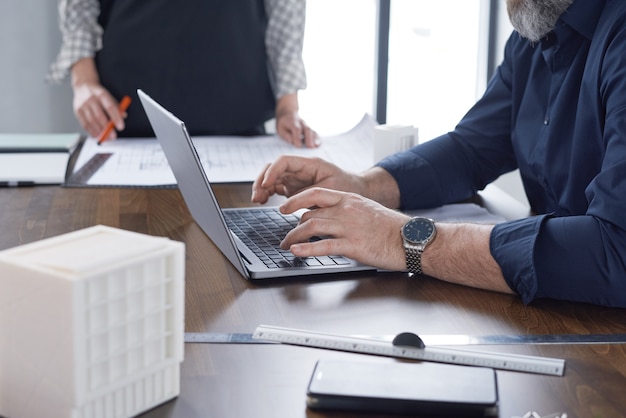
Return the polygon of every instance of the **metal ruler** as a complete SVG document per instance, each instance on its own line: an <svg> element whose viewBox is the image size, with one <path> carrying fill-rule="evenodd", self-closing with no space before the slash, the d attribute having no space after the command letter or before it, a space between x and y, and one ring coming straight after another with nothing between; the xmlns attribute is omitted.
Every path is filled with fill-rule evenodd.
<svg viewBox="0 0 626 418"><path fill-rule="evenodd" d="M379 340L330 334L294 329L262 325L257 327L253 335L254 339L294 345L391 357L473 366L489 367L496 369L560 376L564 373L565 361L561 359L490 352L484 352L425 346L420 338L414 334L402 333L393 342Z"/></svg>
<svg viewBox="0 0 626 418"><path fill-rule="evenodd" d="M421 336L424 341L427 345L515 345L520 344L543 345L559 345L582 344L626 344L626 334L526 334L524 335L488 335L482 336L460 335L429 335Z"/></svg>
<svg viewBox="0 0 626 418"><path fill-rule="evenodd" d="M83 186L87 184L90 179L106 162L113 154L111 153L97 153L92 157L79 169L71 175L65 183L65 186Z"/></svg>
<svg viewBox="0 0 626 418"><path fill-rule="evenodd" d="M196 333L188 332L184 334L184 339L185 343L202 343L225 344L276 344L270 341L254 340L251 333Z"/></svg>
<svg viewBox="0 0 626 418"><path fill-rule="evenodd" d="M426 346L457 346L480 345L554 345L587 344L626 344L626 334L531 334L509 335L484 335L480 336L456 334L433 334L419 336ZM226 333L204 332L197 333L189 332L185 334L185 343L209 343L218 344L222 343L245 344L257 344L276 343L271 341L265 341L254 339L252 333ZM387 341L392 341L395 336L368 336L358 335L354 337Z"/></svg>

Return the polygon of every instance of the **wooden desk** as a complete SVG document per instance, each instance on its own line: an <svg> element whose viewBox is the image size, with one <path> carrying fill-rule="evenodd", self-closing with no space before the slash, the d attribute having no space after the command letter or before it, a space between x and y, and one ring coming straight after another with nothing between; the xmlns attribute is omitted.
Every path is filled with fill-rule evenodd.
<svg viewBox="0 0 626 418"><path fill-rule="evenodd" d="M0 250L98 224L102 224L159 236L166 236L186 243L186 332L252 332L259 323L342 334L391 335L406 331L422 334L554 334L626 333L626 310L544 300L526 307L516 297L466 288L429 279L410 280L403 274L358 275L290 280L253 284L242 278L192 220L178 191L149 189L67 189L54 187L0 189ZM180 397L147 413L145 417L342 417L351 415L314 413L305 408L305 389L315 361L322 358L357 358L361 355L279 345L187 344L183 366ZM626 345L594 345L482 346L477 349L563 358L566 362L565 377L554 377L502 371L497 372L500 397L500 417L512 417L533 409L542 414L564 411L571 417L623 417L626 412ZM223 206L249 205L249 185L220 185L215 189ZM395 361L381 358L377 361Z"/></svg>

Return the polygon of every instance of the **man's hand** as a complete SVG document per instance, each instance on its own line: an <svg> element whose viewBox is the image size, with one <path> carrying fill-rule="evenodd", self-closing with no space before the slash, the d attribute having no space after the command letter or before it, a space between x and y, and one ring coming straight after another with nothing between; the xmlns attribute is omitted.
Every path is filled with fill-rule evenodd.
<svg viewBox="0 0 626 418"><path fill-rule="evenodd" d="M303 208L313 208L303 214L299 224L286 235L281 244L281 248L288 249L296 256L303 257L326 255L343 255L369 265L388 270L402 271L406 269L406 258L400 230L410 217L357 194L313 187L287 199L279 208L284 213L290 213ZM500 267L491 255L489 245L492 225L464 223L437 223L437 236L426 248L422 257L422 266L425 274L448 282L506 293L513 293L503 277ZM321 237L321 240L308 241L312 237Z"/></svg>
<svg viewBox="0 0 626 418"><path fill-rule="evenodd" d="M400 231L409 216L383 206L371 200L356 194L314 187L297 194L281 205L280 210L285 213L290 213L303 208L314 208L303 215L298 226L289 232L281 243L282 249L290 249L293 254L299 257L330 255L343 255L369 265L391 270L405 270L406 263ZM310 237L324 237L320 240L309 242Z"/></svg>
<svg viewBox="0 0 626 418"><path fill-rule="evenodd" d="M115 98L100 84L99 77L92 58L84 58L75 63L72 68L72 87L74 92L73 105L74 112L79 122L89 135L96 138L103 131L111 119L113 121L117 130L124 130L124 117L119 110L119 104ZM116 133L114 129L107 139L112 139L116 137Z"/></svg>
<svg viewBox="0 0 626 418"><path fill-rule="evenodd" d="M267 165L254 182L252 188L252 201L256 203L266 203L271 195L277 194L288 197L313 186L363 194L364 188L363 180L359 176L349 173L330 163L318 158L309 158L293 156L281 156L274 162Z"/></svg>

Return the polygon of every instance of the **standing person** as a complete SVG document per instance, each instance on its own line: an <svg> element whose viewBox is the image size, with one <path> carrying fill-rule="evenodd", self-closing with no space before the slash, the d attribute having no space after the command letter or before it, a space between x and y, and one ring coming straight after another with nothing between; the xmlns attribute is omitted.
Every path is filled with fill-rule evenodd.
<svg viewBox="0 0 626 418"><path fill-rule="evenodd" d="M252 201L262 203L275 193L290 197L281 207L284 212L313 207L286 237L281 245L301 257L338 253L381 268L422 273L445 281L519 295L526 304L542 297L626 308L626 3L622 0L505 0L516 33L512 33L505 48L504 59L483 95L452 132L387 158L362 174L350 174L322 160L283 156L266 168L253 185ZM434 223L424 219L412 219L392 209L426 208L467 199L503 174L519 168L527 196L535 216L496 225ZM330 238L308 243L310 236L324 236Z"/></svg>
<svg viewBox="0 0 626 418"><path fill-rule="evenodd" d="M297 91L306 87L306 78L302 56L306 0L187 0L182 2L170 0L59 0L60 26L63 38L60 52L48 75L50 80L59 82L70 74L74 93L73 108L78 121L91 136L97 137L111 119L120 135L132 137L154 136L148 121L139 106L130 106L125 120L118 110L118 100L127 94L136 100L136 89L140 87L186 122L193 135L256 135L264 133L264 123L275 116L277 133L286 141L298 146L317 146L316 133L299 117Z"/></svg>

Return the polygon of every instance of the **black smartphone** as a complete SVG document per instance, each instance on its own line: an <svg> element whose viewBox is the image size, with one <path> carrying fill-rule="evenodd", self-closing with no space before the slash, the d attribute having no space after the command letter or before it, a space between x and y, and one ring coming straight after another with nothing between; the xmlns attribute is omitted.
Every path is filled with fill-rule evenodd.
<svg viewBox="0 0 626 418"><path fill-rule="evenodd" d="M307 390L307 406L312 409L353 411L390 414L467 417L492 417L498 415L498 402L497 383L495 371L489 368L453 365L425 362L416 363L396 361L391 359L387 361L367 361L321 360L316 363Z"/></svg>

